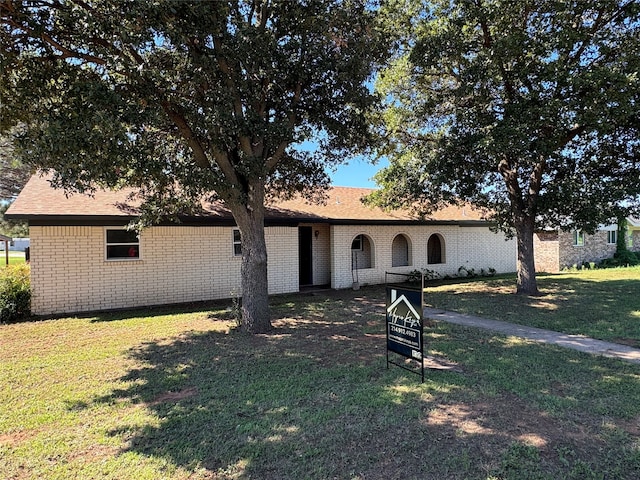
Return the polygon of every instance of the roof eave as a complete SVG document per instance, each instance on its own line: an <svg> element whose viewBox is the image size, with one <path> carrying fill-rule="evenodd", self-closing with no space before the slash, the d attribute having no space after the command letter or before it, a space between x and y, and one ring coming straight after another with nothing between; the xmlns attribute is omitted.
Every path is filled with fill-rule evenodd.
<svg viewBox="0 0 640 480"><path fill-rule="evenodd" d="M265 217L265 226L294 226L307 223L324 224L342 226L349 225L402 226L413 226L417 225L444 226L489 227L495 223L482 220L446 220L378 219L333 219L314 216L302 216L298 217ZM45 215L23 214L4 215L9 219L28 221L30 226L94 226L125 225L138 219L138 216L112 215ZM232 217L180 216L178 222L162 222L157 225L192 226L235 226L236 222Z"/></svg>

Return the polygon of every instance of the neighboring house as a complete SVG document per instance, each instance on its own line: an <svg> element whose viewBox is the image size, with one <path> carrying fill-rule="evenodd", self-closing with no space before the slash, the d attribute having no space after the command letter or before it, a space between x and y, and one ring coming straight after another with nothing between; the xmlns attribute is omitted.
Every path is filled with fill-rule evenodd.
<svg viewBox="0 0 640 480"><path fill-rule="evenodd" d="M24 252L26 248L28 248L30 244L30 238L23 238L17 237L11 239L9 243L9 251L17 251ZM4 248L0 243L0 249L4 249Z"/></svg>
<svg viewBox="0 0 640 480"><path fill-rule="evenodd" d="M127 201L128 192L97 191L93 197L76 194L66 197L63 191L53 189L46 178L33 176L7 212L8 217L30 221L32 310L35 315L113 309L225 298L240 295L241 237L231 215L221 204L203 203L204 212L196 217L182 217L180 224L159 225L144 229L139 236L124 227L135 218L136 208ZM389 212L364 206L360 199L372 190L336 187L329 191L326 203L314 206L300 199L281 202L268 207L265 222L268 263L269 293L274 294L297 292L304 286L325 286L337 289L349 288L357 281L360 285L385 283L385 272L407 273L417 269L429 269L444 275L457 273L459 267L476 270L493 268L499 273L516 271L516 243L490 231L489 224L472 208L450 208L439 211L428 219L420 220L402 211Z"/></svg>
<svg viewBox="0 0 640 480"><path fill-rule="evenodd" d="M547 230L536 232L534 239L534 247L536 271L553 273L575 266L580 266L586 263L596 263L613 256L616 251L618 225L603 226L592 235L577 230L566 232L559 230ZM627 221L627 237L626 242L630 251L640 251L640 220L629 217Z"/></svg>

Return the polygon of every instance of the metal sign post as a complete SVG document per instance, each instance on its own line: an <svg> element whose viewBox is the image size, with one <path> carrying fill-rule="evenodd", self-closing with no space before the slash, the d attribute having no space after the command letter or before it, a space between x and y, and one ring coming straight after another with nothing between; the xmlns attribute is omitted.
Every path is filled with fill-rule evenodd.
<svg viewBox="0 0 640 480"><path fill-rule="evenodd" d="M414 373L419 373L424 383L423 341L423 293L424 281L422 277L419 287L412 287L404 285L390 285L387 281L386 290L386 330L387 350L386 354L387 368L392 364ZM420 364L420 373L404 364L393 361L389 356L390 351Z"/></svg>

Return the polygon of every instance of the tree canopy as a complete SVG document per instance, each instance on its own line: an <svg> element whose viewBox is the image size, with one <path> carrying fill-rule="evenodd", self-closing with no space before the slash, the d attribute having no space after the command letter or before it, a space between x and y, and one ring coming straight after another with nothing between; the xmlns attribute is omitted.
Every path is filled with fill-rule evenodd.
<svg viewBox="0 0 640 480"><path fill-rule="evenodd" d="M390 157L390 165L375 178L383 188L371 200L391 208L406 204L425 212L444 203L468 201L485 210L501 229L518 237L518 292L537 293L533 252L533 234L537 228L553 228L594 230L598 225L636 210L640 202L640 3L629 0L584 0L580 2L487 0L413 2L400 0L393 5L392 28L405 30L406 38L394 61L381 76L377 86L389 101L384 116L386 147L380 154Z"/></svg>
<svg viewBox="0 0 640 480"><path fill-rule="evenodd" d="M28 166L20 162L15 156L12 140L11 131L4 135L0 134L0 200L10 201L15 199L28 180L31 172Z"/></svg>
<svg viewBox="0 0 640 480"><path fill-rule="evenodd" d="M143 200L142 219L150 223L191 211L202 197L216 195L231 210L242 236L242 311L244 328L256 332L270 329L267 296L266 251L264 236L264 202L269 196L310 195L329 184L324 168L369 145L368 115L377 102L368 85L376 65L385 57L386 43L377 26L375 5L365 0L339 0L117 1L51 0L29 1L5 0L0 3L0 57L3 74L0 84L0 130L20 124L26 125L15 146L18 157L31 166L52 171L54 185L73 191L89 191L96 187L138 187ZM294 148L307 139L317 139L318 149L311 152Z"/></svg>

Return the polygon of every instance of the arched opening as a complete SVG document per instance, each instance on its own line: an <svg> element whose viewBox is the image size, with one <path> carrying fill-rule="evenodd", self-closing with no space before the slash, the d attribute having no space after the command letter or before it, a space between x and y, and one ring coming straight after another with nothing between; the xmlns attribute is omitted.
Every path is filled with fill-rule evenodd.
<svg viewBox="0 0 640 480"><path fill-rule="evenodd" d="M437 234L433 234L428 238L427 251L427 260L428 264L437 264L444 263L445 259L444 240L441 235Z"/></svg>
<svg viewBox="0 0 640 480"><path fill-rule="evenodd" d="M403 266L407 266L411 264L411 254L410 241L406 235L402 234L398 234L393 240L392 245L392 266L395 267Z"/></svg>
<svg viewBox="0 0 640 480"><path fill-rule="evenodd" d="M373 268L374 264L373 259L374 258L373 251L373 242L367 235L362 234L355 236L352 241L351 248L352 266L352 270Z"/></svg>

